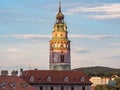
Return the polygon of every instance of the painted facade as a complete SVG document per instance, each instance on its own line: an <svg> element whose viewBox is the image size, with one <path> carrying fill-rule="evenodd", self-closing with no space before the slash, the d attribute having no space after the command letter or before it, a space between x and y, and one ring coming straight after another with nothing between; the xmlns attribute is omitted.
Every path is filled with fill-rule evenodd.
<svg viewBox="0 0 120 90"><path fill-rule="evenodd" d="M50 41L50 53L49 64L50 62L49 69L52 70L70 70L71 68L70 52L70 40L68 39L68 35L67 26L65 22L64 21L64 15L62 14L61 7L61 3L59 6L59 10L57 15L56 16L56 24L55 22L54 27L52 33L52 39Z"/></svg>

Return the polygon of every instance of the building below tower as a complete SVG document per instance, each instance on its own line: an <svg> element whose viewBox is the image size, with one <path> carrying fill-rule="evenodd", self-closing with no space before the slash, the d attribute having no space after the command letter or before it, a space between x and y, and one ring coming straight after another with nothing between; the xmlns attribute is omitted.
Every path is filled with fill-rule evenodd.
<svg viewBox="0 0 120 90"><path fill-rule="evenodd" d="M31 85L37 89L35 90L91 90L91 85L92 83L90 82L88 77L81 71L76 71L70 70L66 71L54 70L30 70L26 71L23 71L22 76L21 74L21 78Z"/></svg>

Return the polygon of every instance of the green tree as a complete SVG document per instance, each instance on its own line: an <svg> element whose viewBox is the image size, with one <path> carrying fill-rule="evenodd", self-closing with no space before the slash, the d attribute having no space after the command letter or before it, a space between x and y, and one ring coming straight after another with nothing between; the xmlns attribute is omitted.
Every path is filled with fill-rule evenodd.
<svg viewBox="0 0 120 90"><path fill-rule="evenodd" d="M99 85L95 86L95 89L93 90L116 90L116 87L114 87L107 85Z"/></svg>

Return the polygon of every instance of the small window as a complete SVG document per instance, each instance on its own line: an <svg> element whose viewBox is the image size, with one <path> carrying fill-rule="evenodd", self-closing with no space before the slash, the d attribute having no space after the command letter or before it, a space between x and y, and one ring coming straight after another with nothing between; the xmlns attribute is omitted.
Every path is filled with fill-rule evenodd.
<svg viewBox="0 0 120 90"><path fill-rule="evenodd" d="M85 90L85 86L82 86L82 90Z"/></svg>
<svg viewBox="0 0 120 90"><path fill-rule="evenodd" d="M64 87L61 87L61 90L64 90Z"/></svg>
<svg viewBox="0 0 120 90"><path fill-rule="evenodd" d="M40 90L43 90L43 88L44 87L40 86Z"/></svg>
<svg viewBox="0 0 120 90"><path fill-rule="evenodd" d="M57 34L55 34L55 37L57 37Z"/></svg>
<svg viewBox="0 0 120 90"><path fill-rule="evenodd" d="M22 83L22 87L25 88L29 87L28 86L28 84L26 83Z"/></svg>
<svg viewBox="0 0 120 90"><path fill-rule="evenodd" d="M50 90L54 90L54 88L52 87L50 87Z"/></svg>
<svg viewBox="0 0 120 90"><path fill-rule="evenodd" d="M5 82L1 82L0 85L0 87L4 88L2 89L6 88L6 83Z"/></svg>
<svg viewBox="0 0 120 90"><path fill-rule="evenodd" d="M11 83L10 84L11 89L12 88L16 88L16 84L17 83L13 82Z"/></svg>
<svg viewBox="0 0 120 90"><path fill-rule="evenodd" d="M84 82L85 80L84 76L83 78L82 76L80 79L81 82Z"/></svg>
<svg viewBox="0 0 120 90"><path fill-rule="evenodd" d="M60 57L61 63L64 63L64 55L60 55Z"/></svg>
<svg viewBox="0 0 120 90"><path fill-rule="evenodd" d="M51 81L51 78L50 75L47 79L47 81Z"/></svg>
<svg viewBox="0 0 120 90"><path fill-rule="evenodd" d="M31 83L32 82L34 81L34 77L32 75L30 78Z"/></svg>
<svg viewBox="0 0 120 90"><path fill-rule="evenodd" d="M69 78L67 77L65 77L64 80L64 82L69 82Z"/></svg>
<svg viewBox="0 0 120 90"><path fill-rule="evenodd" d="M74 90L74 87L71 87L71 90Z"/></svg>

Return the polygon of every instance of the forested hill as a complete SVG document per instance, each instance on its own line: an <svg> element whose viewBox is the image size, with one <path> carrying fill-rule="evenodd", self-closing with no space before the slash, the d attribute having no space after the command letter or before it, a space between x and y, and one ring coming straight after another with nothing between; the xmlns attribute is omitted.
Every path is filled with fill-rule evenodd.
<svg viewBox="0 0 120 90"><path fill-rule="evenodd" d="M114 74L118 74L116 75L120 76L120 69L111 68L107 67L97 66L93 67L89 67L77 68L73 70L80 70L87 74L87 75L91 77L92 76L96 76L105 77L109 77Z"/></svg>

